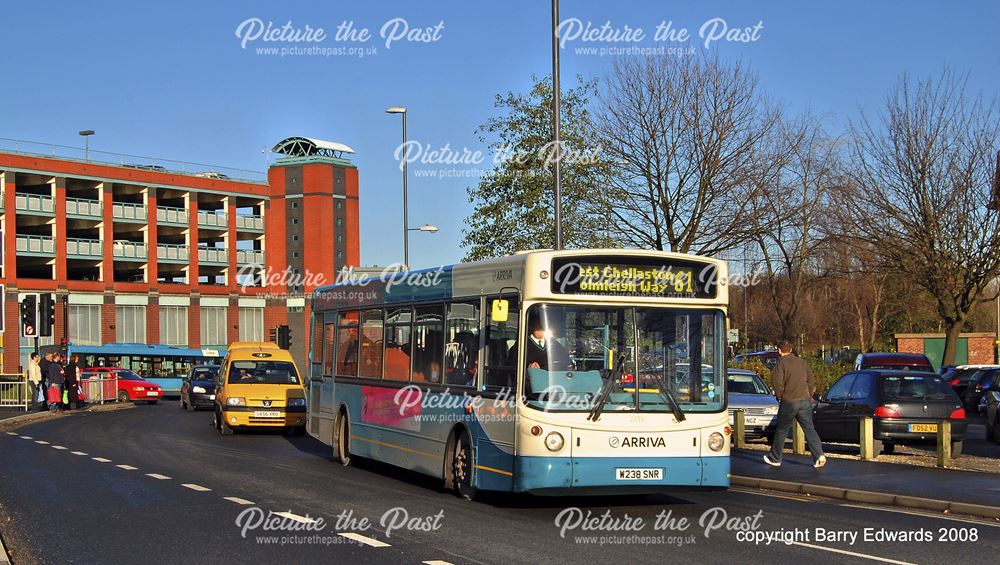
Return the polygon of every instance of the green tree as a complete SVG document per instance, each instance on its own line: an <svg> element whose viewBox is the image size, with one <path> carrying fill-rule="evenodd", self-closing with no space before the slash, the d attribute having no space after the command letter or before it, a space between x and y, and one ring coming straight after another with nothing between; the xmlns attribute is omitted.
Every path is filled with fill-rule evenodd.
<svg viewBox="0 0 1000 565"><path fill-rule="evenodd" d="M601 150L589 105L596 92L596 81L584 81L578 77L578 85L562 93L561 120L561 152L557 152L552 141L552 92L550 79L532 76L533 86L528 94L510 92L496 97L495 107L504 111L479 126L480 142L490 147L494 165L467 194L475 210L468 218L462 246L468 249L465 260L474 260L511 254L519 250L553 247L555 238L553 166L556 158L562 158L562 220L565 247L590 248L605 247L610 243L612 230L595 205L596 197L606 184L612 166Z"/></svg>

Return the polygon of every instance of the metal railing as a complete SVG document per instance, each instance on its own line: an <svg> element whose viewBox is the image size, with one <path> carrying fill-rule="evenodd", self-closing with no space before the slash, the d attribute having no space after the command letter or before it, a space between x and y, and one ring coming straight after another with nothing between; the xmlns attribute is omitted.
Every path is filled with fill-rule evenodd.
<svg viewBox="0 0 1000 565"><path fill-rule="evenodd" d="M54 213L55 209L54 200L52 196L47 195L25 194L16 194L15 200L16 202L16 210L20 212Z"/></svg>
<svg viewBox="0 0 1000 565"><path fill-rule="evenodd" d="M95 257L99 258L103 256L103 250L102 241L97 239L67 238L67 256L86 257L90 258Z"/></svg>
<svg viewBox="0 0 1000 565"><path fill-rule="evenodd" d="M102 206L99 200L68 198L66 200L66 211L67 215L73 215L100 218L102 217Z"/></svg>
<svg viewBox="0 0 1000 565"><path fill-rule="evenodd" d="M117 166L130 169L142 169L160 172L168 172L208 178L227 178L260 184L267 184L267 172L180 161L90 149L24 140L0 138L0 151L17 154L32 155L81 162L86 162Z"/></svg>
<svg viewBox="0 0 1000 565"><path fill-rule="evenodd" d="M55 254L55 247L54 238L50 236L28 235L16 235L16 250L18 253L49 254Z"/></svg>
<svg viewBox="0 0 1000 565"><path fill-rule="evenodd" d="M199 248L198 253L199 263L210 263L223 264L228 263L228 250L225 248Z"/></svg>
<svg viewBox="0 0 1000 565"><path fill-rule="evenodd" d="M237 250L237 265L246 265L250 264L264 266L264 252L256 250Z"/></svg>
<svg viewBox="0 0 1000 565"><path fill-rule="evenodd" d="M137 242L133 242L125 240L117 240L113 242L113 255L115 258L128 259L147 259L147 247L145 243Z"/></svg>
<svg viewBox="0 0 1000 565"><path fill-rule="evenodd" d="M27 411L32 400L28 398L30 396L28 384L21 375L11 374L4 374L0 376L0 407L9 407L22 408Z"/></svg>
<svg viewBox="0 0 1000 565"><path fill-rule="evenodd" d="M145 222L147 219L147 213L146 209L142 204L130 203L119 203L117 202L112 204L113 212L113 218L117 220L132 220Z"/></svg>
<svg viewBox="0 0 1000 565"><path fill-rule="evenodd" d="M204 211L198 211L198 226L227 228L227 214L223 213Z"/></svg>
<svg viewBox="0 0 1000 565"><path fill-rule="evenodd" d="M157 258L161 260L180 261L189 261L190 250L189 246L180 244L157 244Z"/></svg>
<svg viewBox="0 0 1000 565"><path fill-rule="evenodd" d="M98 403L115 402L118 400L118 377L112 378L84 378L80 380L80 389L83 393L85 402L92 404Z"/></svg>
<svg viewBox="0 0 1000 565"><path fill-rule="evenodd" d="M163 207L157 206L157 222L187 225L189 220L188 211L184 208Z"/></svg>
<svg viewBox="0 0 1000 565"><path fill-rule="evenodd" d="M258 215L241 215L237 214L235 220L236 228L239 230L249 230L264 231L264 220L262 216Z"/></svg>

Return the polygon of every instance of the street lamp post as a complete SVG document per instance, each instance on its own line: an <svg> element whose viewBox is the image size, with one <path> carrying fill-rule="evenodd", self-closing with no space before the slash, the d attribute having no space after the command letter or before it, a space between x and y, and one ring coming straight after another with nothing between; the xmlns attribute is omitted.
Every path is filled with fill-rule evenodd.
<svg viewBox="0 0 1000 565"><path fill-rule="evenodd" d="M392 114L402 114L402 128L403 150L402 156L403 162L402 170L403 192L403 220L404 252L404 268L408 270L409 266L408 253L408 217L407 174L407 153L408 149L407 144L407 131L406 127L407 109L404 107L389 107L386 112Z"/></svg>
<svg viewBox="0 0 1000 565"><path fill-rule="evenodd" d="M83 136L85 140L85 160L89 162L89 136L95 134L95 130L82 130L78 132L80 136Z"/></svg>
<svg viewBox="0 0 1000 565"><path fill-rule="evenodd" d="M554 191L555 239L555 250L563 250L563 237L561 221L561 139L560 109L561 105L559 48L559 0L552 0L552 36L553 98L553 140L556 157L554 165Z"/></svg>

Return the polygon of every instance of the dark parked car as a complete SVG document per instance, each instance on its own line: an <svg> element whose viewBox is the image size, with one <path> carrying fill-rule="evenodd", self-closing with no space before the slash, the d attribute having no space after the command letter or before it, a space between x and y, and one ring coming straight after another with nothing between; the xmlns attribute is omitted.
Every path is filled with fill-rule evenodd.
<svg viewBox="0 0 1000 565"><path fill-rule="evenodd" d="M181 389L181 408L193 411L199 408L214 408L215 390L214 380L218 373L220 366L212 365L197 365L192 367L183 381Z"/></svg>
<svg viewBox="0 0 1000 565"><path fill-rule="evenodd" d="M742 362L759 361L770 369L774 369L780 356L777 350L764 350L764 351L745 353L734 356L733 360L738 363Z"/></svg>
<svg viewBox="0 0 1000 565"><path fill-rule="evenodd" d="M967 429L966 415L961 401L951 388L936 373L894 370L867 370L847 373L838 380L816 406L814 423L823 441L859 443L860 422L863 417L874 417L875 453L892 453L896 444L935 443L940 421L949 420L952 425L952 453L954 457L960 456Z"/></svg>
<svg viewBox="0 0 1000 565"><path fill-rule="evenodd" d="M963 397L971 379L978 371L985 369L1000 369L999 365L960 365L941 376L953 389L959 397Z"/></svg>
<svg viewBox="0 0 1000 565"><path fill-rule="evenodd" d="M963 402L967 410L978 412L981 398L984 396L986 388L995 381L1000 372L1000 368L991 368L989 369L981 369L974 374L969 380L968 384L962 396Z"/></svg>
<svg viewBox="0 0 1000 565"><path fill-rule="evenodd" d="M933 366L927 357L923 354L905 353L863 353L858 355L855 361L855 370L873 369L878 370L915 370L931 372L935 372Z"/></svg>
<svg viewBox="0 0 1000 565"><path fill-rule="evenodd" d="M1000 376L996 376L991 383L986 384L984 398L986 402L985 412L986 416L986 439L994 441L1000 445Z"/></svg>

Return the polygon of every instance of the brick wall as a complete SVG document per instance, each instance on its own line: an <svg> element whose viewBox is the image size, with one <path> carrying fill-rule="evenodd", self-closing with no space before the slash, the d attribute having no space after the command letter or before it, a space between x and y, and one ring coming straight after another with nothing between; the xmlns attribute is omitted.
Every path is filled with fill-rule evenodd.
<svg viewBox="0 0 1000 565"><path fill-rule="evenodd" d="M915 353L924 354L924 342L922 338L899 338L897 342L897 351L903 353Z"/></svg>
<svg viewBox="0 0 1000 565"><path fill-rule="evenodd" d="M991 364L995 362L994 347L994 340L992 336L979 336L968 338L968 360L969 364Z"/></svg>
<svg viewBox="0 0 1000 565"><path fill-rule="evenodd" d="M188 309L188 339L189 347L194 348L201 348L200 323L200 313L201 309L197 298L192 297L191 305Z"/></svg>

